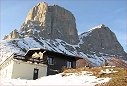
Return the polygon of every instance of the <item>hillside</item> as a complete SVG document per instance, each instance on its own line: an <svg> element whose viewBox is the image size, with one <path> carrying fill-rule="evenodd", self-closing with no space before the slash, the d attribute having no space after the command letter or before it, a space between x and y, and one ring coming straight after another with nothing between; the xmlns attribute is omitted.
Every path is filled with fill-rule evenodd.
<svg viewBox="0 0 127 86"><path fill-rule="evenodd" d="M104 65L105 61L109 61L114 57L117 59L119 59L124 62L124 60L127 60L127 55L124 50L120 43L118 41L116 37L114 32L111 31L106 25L102 24L95 27L86 32L85 32L78 36L75 19L74 15L69 11L60 6L56 5L51 6L44 2L41 2L32 8L29 12L27 16L25 21L23 23L20 28L20 30L15 30L10 33L10 34L5 36L4 38L5 39L0 41L0 52L1 50L0 57L0 64L14 53L20 54L24 55L30 48L42 48L57 52L71 55L83 58L89 62L86 62L91 64L89 65L96 66L100 66Z"/></svg>
<svg viewBox="0 0 127 86"><path fill-rule="evenodd" d="M25 37L27 38L18 39L8 40L10 41L5 40L1 41L0 45L1 45L0 47L1 51L0 56L1 54L1 58L0 59L2 64L3 61L14 53L20 54L24 55L27 50L31 48L42 48L57 52L66 54L80 57L88 59L92 62L91 64L98 66L102 64L104 59L103 57L98 57L98 58L94 55L93 54L93 58L89 58L82 52L77 52L76 48L80 46L76 45L71 45L59 39L54 40L54 41L49 39L43 40L39 40L35 38ZM96 61L93 60L96 59Z"/></svg>

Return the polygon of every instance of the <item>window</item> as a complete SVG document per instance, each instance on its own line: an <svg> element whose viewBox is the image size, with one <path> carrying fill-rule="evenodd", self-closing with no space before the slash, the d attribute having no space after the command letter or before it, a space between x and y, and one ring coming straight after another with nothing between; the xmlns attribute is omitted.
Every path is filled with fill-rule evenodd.
<svg viewBox="0 0 127 86"><path fill-rule="evenodd" d="M48 62L49 65L53 65L54 64L54 60L53 57L49 57L47 58Z"/></svg>
<svg viewBox="0 0 127 86"><path fill-rule="evenodd" d="M71 62L73 61L67 61L67 68L72 68L73 63Z"/></svg>

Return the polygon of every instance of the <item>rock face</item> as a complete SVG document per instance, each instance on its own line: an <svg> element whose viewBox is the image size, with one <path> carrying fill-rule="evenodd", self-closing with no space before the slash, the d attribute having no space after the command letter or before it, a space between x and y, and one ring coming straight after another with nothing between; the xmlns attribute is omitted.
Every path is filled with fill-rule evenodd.
<svg viewBox="0 0 127 86"><path fill-rule="evenodd" d="M61 7L56 5L51 6L47 6L49 5L43 2L41 3L40 3L36 6L31 9L28 14L25 21L21 27L20 29L20 33L25 36L36 36L34 37L39 38L41 37L47 39L53 39L51 40L57 39L61 39L67 42L67 43L74 44L78 43L79 42L78 37L77 31L76 27L75 18L71 12Z"/></svg>
<svg viewBox="0 0 127 86"><path fill-rule="evenodd" d="M41 39L45 40L50 39L51 41L55 41L57 39L63 40L65 42L71 44L75 44L76 48L72 48L73 45L65 45L66 49L71 52L75 51L78 53L82 52L88 56L93 57L91 56L95 57L95 55L99 57L108 56L116 56L125 59L127 59L127 55L118 41L115 35L109 28L102 24L92 29L87 32L85 32L78 36L76 27L75 18L71 12L61 7L56 5L50 6L44 2L41 2L30 10L26 18L25 22L21 25L19 33L17 30L12 31L9 35L5 36L4 40L5 39L10 39L21 38L30 37L35 38L39 41ZM56 45L55 47L57 47Z"/></svg>
<svg viewBox="0 0 127 86"><path fill-rule="evenodd" d="M57 39L61 39L67 42L67 43L74 44L78 43L79 42L78 37L77 31L76 27L75 18L71 12L57 5L50 6L49 7L47 3L43 2L40 3L31 9L28 14L25 21L21 26L20 31L19 31L22 36L24 37L29 36L33 36L39 39L41 38L48 39L53 39L51 40ZM8 37L5 37L5 39L8 39Z"/></svg>
<svg viewBox="0 0 127 86"><path fill-rule="evenodd" d="M18 31L15 29L15 30L10 33L10 34L5 36L4 39L11 39L20 38L21 37Z"/></svg>
<svg viewBox="0 0 127 86"><path fill-rule="evenodd" d="M103 54L108 55L115 55L117 57L122 57L126 59L125 56L126 58L126 52L125 54L124 50L118 41L115 35L109 28L102 24L103 25L100 25L92 29L87 32L81 34L80 37L81 41L83 41L82 45L81 43L80 46L81 51L82 51L86 52L84 53L95 54L99 56L103 53Z"/></svg>

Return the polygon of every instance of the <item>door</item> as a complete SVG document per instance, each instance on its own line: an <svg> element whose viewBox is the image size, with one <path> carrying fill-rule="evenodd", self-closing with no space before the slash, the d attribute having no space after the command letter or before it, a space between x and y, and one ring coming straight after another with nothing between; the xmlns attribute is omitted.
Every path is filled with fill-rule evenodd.
<svg viewBox="0 0 127 86"><path fill-rule="evenodd" d="M38 75L39 69L35 68L34 69L33 76L33 80L34 80L38 79Z"/></svg>

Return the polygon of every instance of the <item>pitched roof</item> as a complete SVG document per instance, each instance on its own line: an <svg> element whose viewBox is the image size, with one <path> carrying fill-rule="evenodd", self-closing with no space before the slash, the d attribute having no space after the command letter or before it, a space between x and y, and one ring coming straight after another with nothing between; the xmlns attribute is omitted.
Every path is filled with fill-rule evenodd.
<svg viewBox="0 0 127 86"><path fill-rule="evenodd" d="M53 53L59 55L65 56L66 57L70 57L78 59L81 59L81 57L69 55L65 53L61 53L57 52L44 49L40 48L32 48L28 50L24 56L27 57L28 57L35 53L35 52L39 53L40 52L49 54L47 53Z"/></svg>

